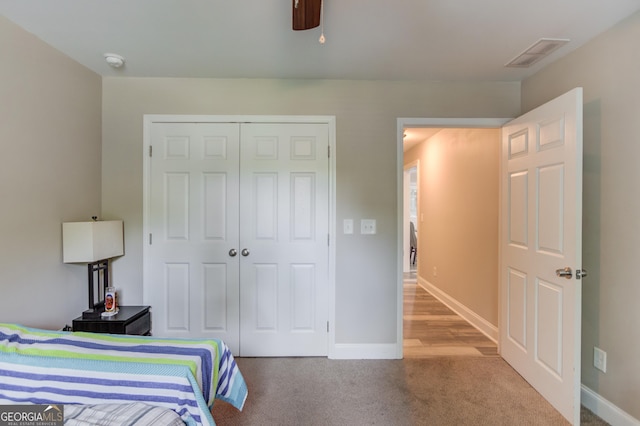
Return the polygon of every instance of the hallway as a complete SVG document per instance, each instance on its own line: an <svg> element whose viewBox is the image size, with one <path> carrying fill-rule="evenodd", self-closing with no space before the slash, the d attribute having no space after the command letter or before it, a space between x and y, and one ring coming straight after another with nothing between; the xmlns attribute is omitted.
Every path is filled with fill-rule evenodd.
<svg viewBox="0 0 640 426"><path fill-rule="evenodd" d="M403 321L404 335L403 342L404 358L424 358L438 356L467 356L498 357L497 345L469 323L439 301L418 284L415 275L415 270L405 275L403 287L404 306Z"/></svg>

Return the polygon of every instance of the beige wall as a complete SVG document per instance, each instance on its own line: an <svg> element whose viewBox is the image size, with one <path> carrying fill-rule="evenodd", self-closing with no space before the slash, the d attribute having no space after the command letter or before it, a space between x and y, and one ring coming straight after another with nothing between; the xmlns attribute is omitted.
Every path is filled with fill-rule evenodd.
<svg viewBox="0 0 640 426"><path fill-rule="evenodd" d="M419 212L424 218L419 223L418 277L436 287L496 327L498 326L498 225L499 163L500 129L444 129L405 154L405 163L420 160L419 179L420 199Z"/></svg>
<svg viewBox="0 0 640 426"><path fill-rule="evenodd" d="M336 277L336 338L338 343L396 343L397 252L401 249L397 243L397 170L397 117L506 117L518 115L520 83L434 83L367 81L171 79L131 78L104 78L103 85L103 216L125 219L126 256L114 262L114 279L121 290L124 303L140 303L142 299L142 194L143 136L142 121L145 114L293 115L336 115L337 130L337 223L341 225L344 218L351 218L357 222L363 218L377 219L376 236L345 235L338 231Z"/></svg>
<svg viewBox="0 0 640 426"><path fill-rule="evenodd" d="M337 234L337 337L339 342L370 343L395 341L397 222L396 213L396 117L509 117L520 113L520 85L516 83L422 83L414 82L173 79L104 79L100 78L0 16L0 53L5 60L0 67L0 146L0 194L2 198L0 229L0 320L52 328L61 327L86 306L85 271L82 266L61 264L61 221L84 220L102 208L103 217L125 219L126 255L114 263L114 280L128 304L142 301L142 114L280 114L333 115L337 116L337 219L372 217L378 220L378 234L372 238ZM635 265L640 253L640 201L636 195L639 180L640 57L635 53L640 35L640 13L522 83L522 111L526 111L574 87L585 87L584 267L591 273L584 283L582 382L638 419L640 408L636 403L640 392L640 341L634 334L640 323L640 292ZM592 368L592 348L596 344L608 352L608 370L605 375Z"/></svg>
<svg viewBox="0 0 640 426"><path fill-rule="evenodd" d="M584 157L583 220L583 267L590 273L583 283L582 357L582 383L636 418L640 420L640 339L637 334L640 324L640 289L637 266L640 255L640 202L638 185L640 181L640 58L637 51L640 38L640 12L631 17L579 49L574 53L541 71L523 83L523 112L528 110L574 87L584 86ZM597 346L607 352L607 373L601 373L593 367L593 346Z"/></svg>
<svg viewBox="0 0 640 426"><path fill-rule="evenodd" d="M16 322L38 327L60 328L87 309L86 267L62 264L61 222L88 219L93 215L100 215L101 201L101 78L0 16L0 55L3 59L0 68L0 194L2 206L0 212L0 322Z"/></svg>

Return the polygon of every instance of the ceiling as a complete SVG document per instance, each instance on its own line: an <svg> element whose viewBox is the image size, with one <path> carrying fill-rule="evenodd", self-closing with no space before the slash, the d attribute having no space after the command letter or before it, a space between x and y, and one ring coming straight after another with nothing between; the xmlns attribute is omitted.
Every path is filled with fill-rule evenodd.
<svg viewBox="0 0 640 426"><path fill-rule="evenodd" d="M0 0L0 14L102 76L220 78L382 79L387 80L474 81L520 81L554 60L568 53L639 9L640 0L324 0L324 44L319 43L321 28L304 31L292 31L292 0ZM503 66L540 38L568 38L570 42L530 68L507 68ZM102 55L110 51L126 58L126 65L119 69L109 68Z"/></svg>

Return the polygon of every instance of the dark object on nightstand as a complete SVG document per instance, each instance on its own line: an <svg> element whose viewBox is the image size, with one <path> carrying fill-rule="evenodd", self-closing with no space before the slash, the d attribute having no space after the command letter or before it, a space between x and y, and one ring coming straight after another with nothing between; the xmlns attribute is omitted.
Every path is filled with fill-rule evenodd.
<svg viewBox="0 0 640 426"><path fill-rule="evenodd" d="M109 317L91 318L78 317L72 321L73 332L78 331L117 334L140 335L150 335L151 331L151 315L149 306L118 306L119 312L115 315Z"/></svg>

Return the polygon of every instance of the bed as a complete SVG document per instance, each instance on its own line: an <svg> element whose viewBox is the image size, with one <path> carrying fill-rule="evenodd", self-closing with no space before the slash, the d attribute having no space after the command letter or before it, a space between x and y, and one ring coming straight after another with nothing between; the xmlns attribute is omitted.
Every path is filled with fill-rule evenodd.
<svg viewBox="0 0 640 426"><path fill-rule="evenodd" d="M216 425L210 413L215 400L222 400L241 410L247 397L247 387L230 350L222 341L214 339L173 339L150 337L41 330L13 324L0 324L0 404L64 404L66 414L68 405L81 405L70 407L69 413L83 411L83 416L94 411L103 416L105 404L127 409L156 407L174 411L187 425Z"/></svg>

